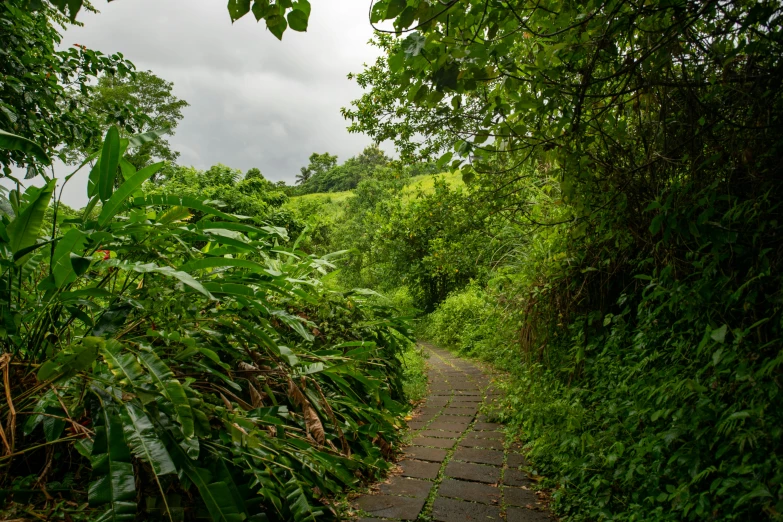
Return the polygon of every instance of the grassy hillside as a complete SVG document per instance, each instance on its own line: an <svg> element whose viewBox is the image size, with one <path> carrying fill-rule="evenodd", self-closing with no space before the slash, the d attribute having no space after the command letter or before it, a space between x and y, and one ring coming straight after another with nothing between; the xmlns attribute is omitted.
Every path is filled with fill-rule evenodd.
<svg viewBox="0 0 783 522"><path fill-rule="evenodd" d="M319 206L319 212L331 216L338 214L343 207L346 200L352 195L353 191L344 191L340 192L307 194L290 198L286 206L292 209L300 209L306 206ZM436 178L442 178L452 187L464 185L460 175L452 173L442 173L435 175L424 175L413 177L410 182L405 188L403 192L406 199L414 198L418 193L429 194L433 192Z"/></svg>

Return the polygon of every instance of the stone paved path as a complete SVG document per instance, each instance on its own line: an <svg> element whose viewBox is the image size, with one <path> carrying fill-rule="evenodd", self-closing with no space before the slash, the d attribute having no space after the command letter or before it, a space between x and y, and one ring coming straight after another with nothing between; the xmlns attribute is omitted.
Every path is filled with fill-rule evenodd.
<svg viewBox="0 0 783 522"><path fill-rule="evenodd" d="M355 502L356 507L369 516L358 521L405 520L455 522L505 520L509 522L529 522L550 521L549 513L541 509L536 495L529 487L532 483L518 467L524 465L524 457L507 444L500 425L489 422L479 411L482 405L490 407L499 394L491 385L491 378L473 364L432 346L422 345L430 353L429 364L430 394L409 425L413 433L412 445L408 447L400 464L403 474L394 476L386 483L380 485L380 493L358 497Z"/></svg>

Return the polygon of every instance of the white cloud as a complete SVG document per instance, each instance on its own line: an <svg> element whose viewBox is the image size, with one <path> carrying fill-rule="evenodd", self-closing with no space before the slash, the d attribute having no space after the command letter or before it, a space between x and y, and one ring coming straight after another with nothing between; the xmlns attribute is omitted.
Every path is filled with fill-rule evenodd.
<svg viewBox="0 0 783 522"><path fill-rule="evenodd" d="M312 152L329 152L345 159L360 152L370 141L368 137L348 134L340 109L361 94L360 88L345 77L350 72L358 72L378 56L378 50L366 44L373 34L367 18L367 0L341 0L337 2L314 2L308 33L298 33L288 30L281 43L250 15L232 25L224 2L212 0L125 0L107 4L99 2L100 14L81 13L79 19L85 26L70 28L63 37L63 47L78 43L108 54L120 51L141 70L148 69L175 84L174 93L190 103L175 136L169 140L181 154L180 161L203 169L220 162L244 170L257 166L270 179L291 181ZM66 190L66 204L79 207L85 203L83 182L78 175ZM57 168L58 178L66 172Z"/></svg>

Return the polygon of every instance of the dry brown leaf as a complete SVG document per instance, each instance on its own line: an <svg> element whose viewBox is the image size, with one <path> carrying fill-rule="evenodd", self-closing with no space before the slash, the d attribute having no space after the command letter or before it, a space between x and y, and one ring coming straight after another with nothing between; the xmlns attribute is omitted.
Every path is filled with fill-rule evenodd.
<svg viewBox="0 0 783 522"><path fill-rule="evenodd" d="M221 393L219 394L227 409L231 412L233 412L233 407L228 399Z"/></svg>
<svg viewBox="0 0 783 522"><path fill-rule="evenodd" d="M336 430L340 439L344 454L349 457L351 456L350 446L348 444L340 427L335 415L321 388L315 380L313 382L321 398L322 404L329 418Z"/></svg>
<svg viewBox="0 0 783 522"><path fill-rule="evenodd" d="M307 399L302 392L296 385L293 380L289 376L288 381L288 393L295 405L301 408L304 408L304 405L308 403Z"/></svg>
<svg viewBox="0 0 783 522"><path fill-rule="evenodd" d="M302 409L306 429L309 435L311 435L318 444L323 444L325 440L325 432L320 419L312 406L306 397L293 380L289 376L288 381L288 393L295 405Z"/></svg>
<svg viewBox="0 0 783 522"><path fill-rule="evenodd" d="M264 406L264 399L265 395L258 391L253 385L254 384L249 384L249 388L251 401L253 408L259 408Z"/></svg>
<svg viewBox="0 0 783 522"><path fill-rule="evenodd" d="M320 446L325 442L325 432L320 419L314 409L308 403L304 410L304 417L306 426L308 431L318 443Z"/></svg>

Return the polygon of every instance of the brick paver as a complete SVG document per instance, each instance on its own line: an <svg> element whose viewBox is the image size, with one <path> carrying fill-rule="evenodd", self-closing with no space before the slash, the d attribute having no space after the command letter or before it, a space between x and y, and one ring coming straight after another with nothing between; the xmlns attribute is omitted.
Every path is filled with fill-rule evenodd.
<svg viewBox="0 0 783 522"><path fill-rule="evenodd" d="M427 363L430 393L425 402L414 414L408 424L413 436L409 447L399 464L402 472L381 485L379 494L364 495L355 500L355 506L369 516L358 521L405 520L430 520L448 522L480 521L533 522L554 520L547 511L542 509L535 494L529 487L533 482L519 468L527 464L517 445L506 445L502 426L478 411L493 408L501 394L479 367L448 352L428 345L421 345L431 354Z"/></svg>

